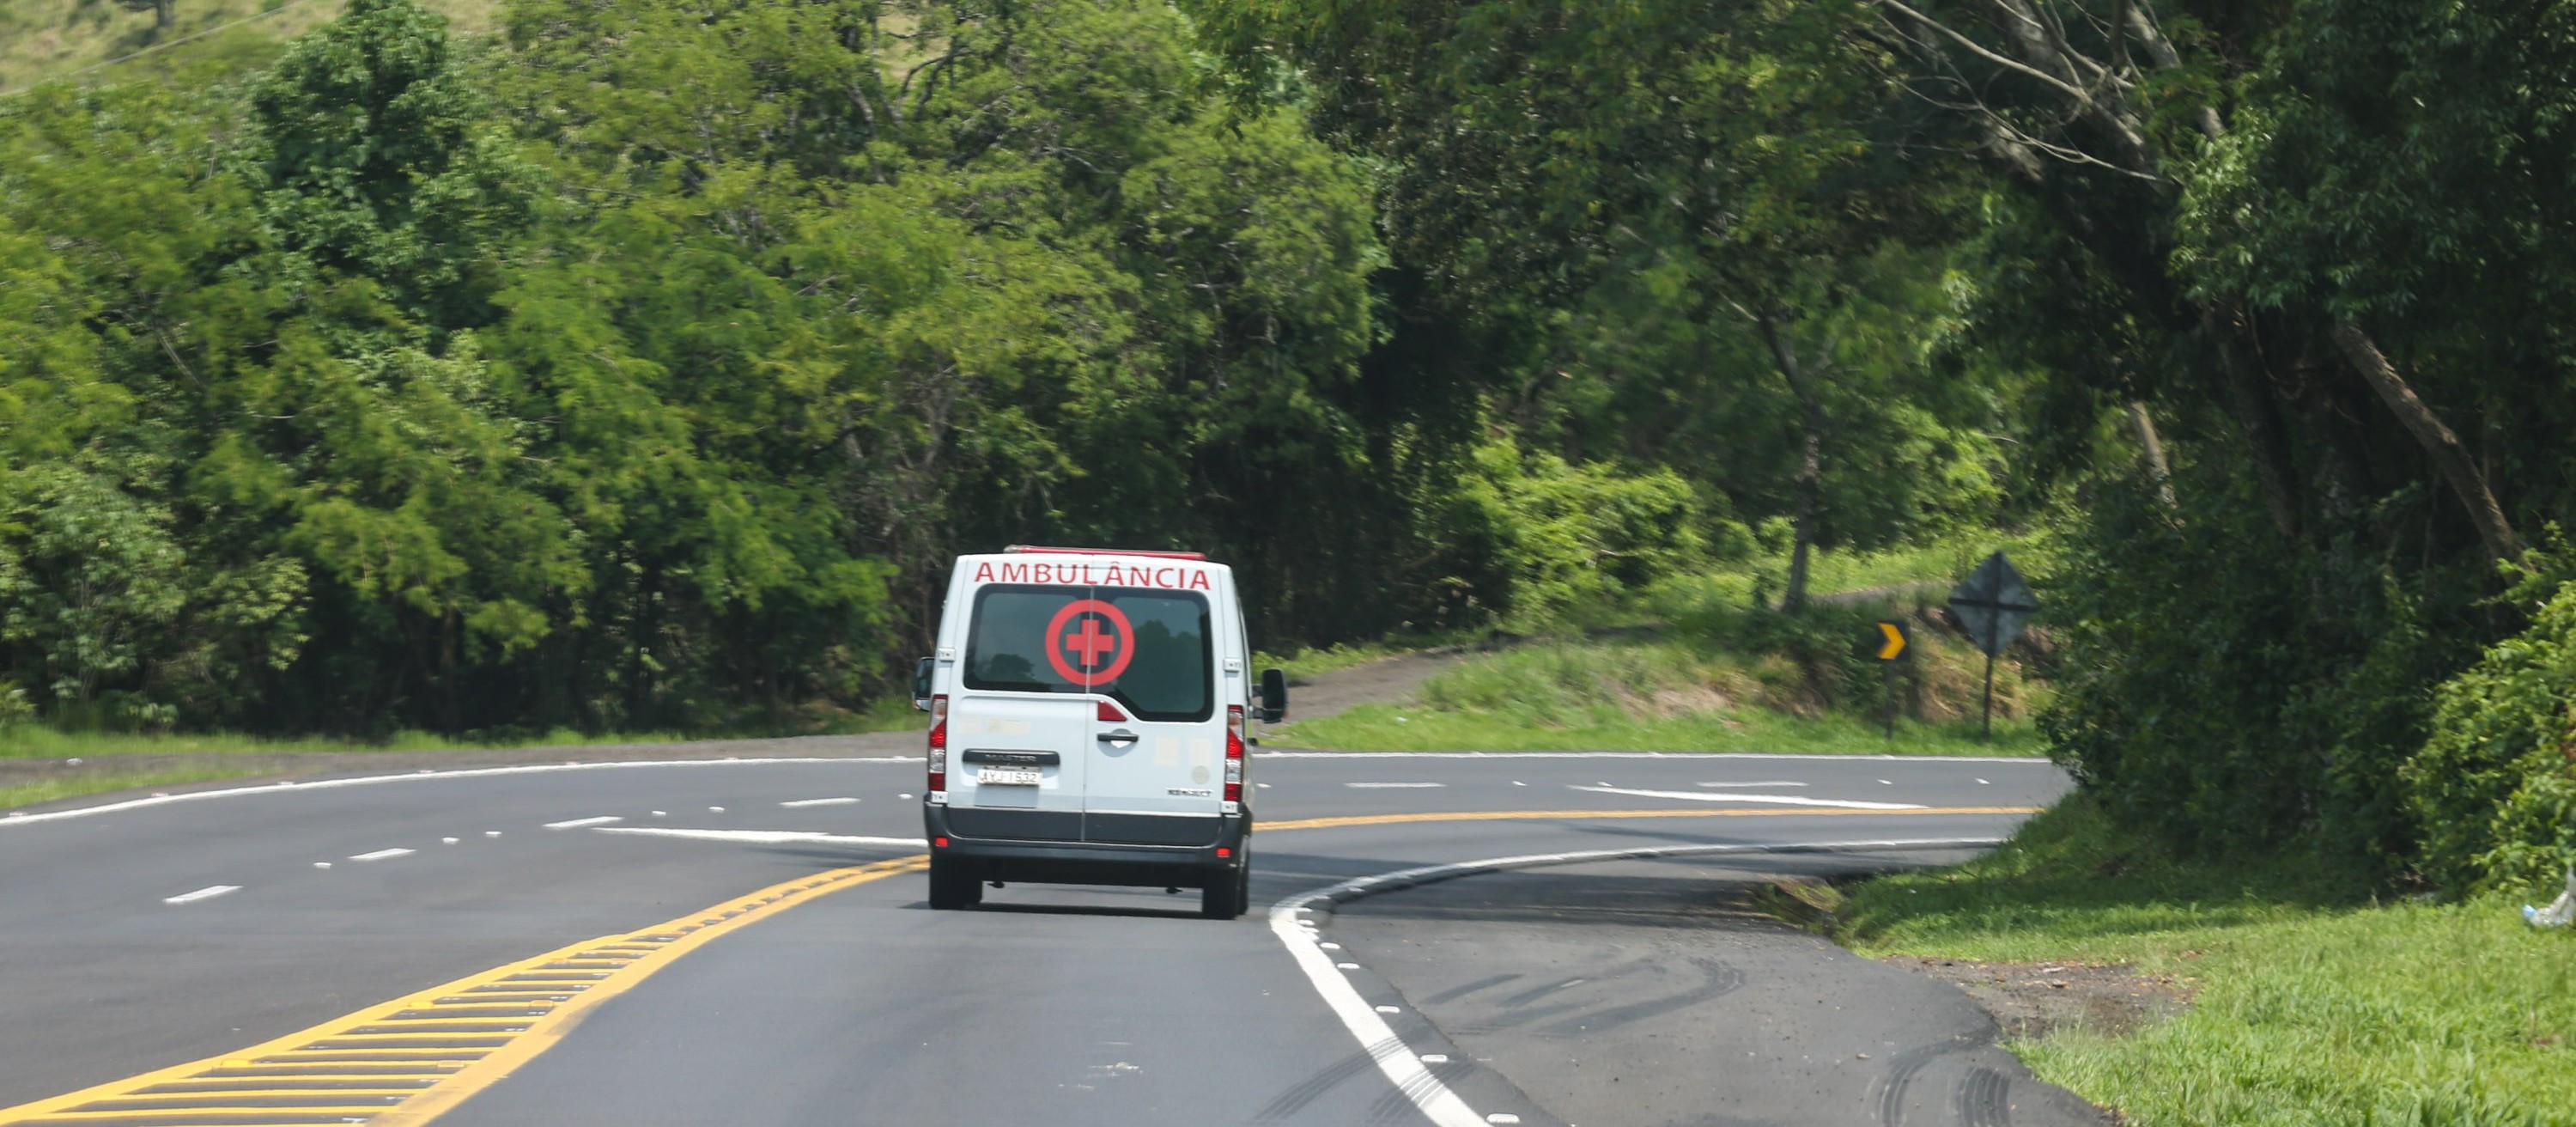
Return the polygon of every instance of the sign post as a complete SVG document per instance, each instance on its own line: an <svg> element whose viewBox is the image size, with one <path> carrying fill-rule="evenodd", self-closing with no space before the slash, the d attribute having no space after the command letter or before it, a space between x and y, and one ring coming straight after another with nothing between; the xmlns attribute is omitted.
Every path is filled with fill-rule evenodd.
<svg viewBox="0 0 2576 1127"><path fill-rule="evenodd" d="M1976 570L1949 595L1948 603L1971 639L1986 656L1981 729L1984 738L1991 739L1992 676L1995 658L2019 636L2031 618L2041 609L2026 581L2001 550L1994 552Z"/></svg>
<svg viewBox="0 0 2576 1127"><path fill-rule="evenodd" d="M1892 744L1894 722L1897 710L1895 672L1898 663L1909 658L1910 636L1902 621L1878 620L1875 624L1878 636L1874 657L1881 664L1883 675L1885 711L1884 722L1885 739Z"/></svg>

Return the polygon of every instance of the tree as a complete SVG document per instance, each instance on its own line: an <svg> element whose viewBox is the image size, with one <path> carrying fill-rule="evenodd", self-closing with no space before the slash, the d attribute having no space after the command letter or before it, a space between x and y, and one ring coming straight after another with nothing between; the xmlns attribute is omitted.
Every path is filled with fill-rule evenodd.
<svg viewBox="0 0 2576 1127"><path fill-rule="evenodd" d="M1883 396L1847 392L1847 332L1864 321L1847 315L1892 262L1941 269L1893 249L1949 239L1959 202L1938 169L1885 146L1879 134L1900 127L1877 45L1854 33L1859 7L1668 4L1574 7L1503 0L1312 5L1214 0L1201 5L1204 25L1255 94L1276 84L1274 58L1305 69L1320 129L1387 162L1395 253L1423 265L1467 302L1533 318L1573 315L1611 338L1657 318L1690 323L1704 356L1761 357L1759 369L1728 363L1650 381L1765 380L1767 394L1731 397L1740 414L1720 428L1732 438L1767 422L1796 434L1784 473L1738 487L1738 507L1778 506L1794 526L1787 607L1804 605L1808 554L1827 530L1826 500L1841 431ZM1547 374L1586 354L1562 333L1523 362ZM1619 377L1687 360L1671 352L1644 366L1632 349ZM1674 450L1618 450L1654 462ZM1902 347L1873 349L1878 360L1906 354ZM1886 489L1906 489L1907 479L1878 479ZM1782 498L1771 482L1793 482Z"/></svg>

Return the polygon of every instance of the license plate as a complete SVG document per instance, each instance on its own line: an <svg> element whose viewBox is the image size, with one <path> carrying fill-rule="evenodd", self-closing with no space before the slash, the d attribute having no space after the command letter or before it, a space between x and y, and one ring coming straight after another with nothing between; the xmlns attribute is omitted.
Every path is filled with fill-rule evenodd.
<svg viewBox="0 0 2576 1127"><path fill-rule="evenodd" d="M979 785L1002 785L1035 786L1042 782L1042 771L1032 767L1014 767L980 766L977 779Z"/></svg>

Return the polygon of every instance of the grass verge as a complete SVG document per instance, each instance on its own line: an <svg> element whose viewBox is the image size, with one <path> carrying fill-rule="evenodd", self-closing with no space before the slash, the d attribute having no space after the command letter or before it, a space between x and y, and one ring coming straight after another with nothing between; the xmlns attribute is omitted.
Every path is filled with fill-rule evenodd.
<svg viewBox="0 0 2576 1127"><path fill-rule="evenodd" d="M1274 667L1283 669L1293 681L1448 644L1436 639L1390 639L1381 641L1302 648L1283 654L1256 652L1253 656L1253 667L1256 672Z"/></svg>
<svg viewBox="0 0 2576 1127"><path fill-rule="evenodd" d="M0 786L0 810L8 810L40 803L113 791L175 785L245 776L260 773L252 769L187 768L152 772L108 772L68 776L25 784Z"/></svg>
<svg viewBox="0 0 2576 1127"><path fill-rule="evenodd" d="M1945 706L1937 718L1900 720L1891 739L1873 715L1884 689L1864 672L1856 685L1836 660L1812 661L1777 652L1746 654L1747 644L1701 637L1690 641L1651 639L1580 643L1540 642L1478 657L1437 675L1408 703L1362 705L1334 716L1291 724L1278 733L1280 743L1346 750L1614 750L1941 754L2039 754L2042 744L2017 695L2008 698L1991 742L1980 739L1974 714ZM1911 670L1899 691L1921 697L1925 679ZM1926 669L1936 690L1957 679ZM1916 699L1904 711L1921 714L1923 701Z"/></svg>
<svg viewBox="0 0 2576 1127"><path fill-rule="evenodd" d="M2183 1015L2122 1038L2075 1029L2011 1046L2041 1075L2141 1125L2461 1125L2576 1124L2576 933L2534 931L2509 904L2489 899L2449 905L2381 902L2367 884L2303 856L2220 863L2186 862L2114 827L2079 796L2034 819L2005 848L1961 867L1882 877L1848 889L1835 906L1835 937L1868 955L1915 954L1958 959L2124 963L2186 981L2195 999Z"/></svg>
<svg viewBox="0 0 2576 1127"><path fill-rule="evenodd" d="M491 740L456 738L408 730L379 742L320 737L272 738L229 733L151 734L82 731L66 732L35 724L16 724L0 730L0 759L96 757L132 754L178 755L471 750L611 744L656 743L715 737L657 733L585 733L570 729Z"/></svg>

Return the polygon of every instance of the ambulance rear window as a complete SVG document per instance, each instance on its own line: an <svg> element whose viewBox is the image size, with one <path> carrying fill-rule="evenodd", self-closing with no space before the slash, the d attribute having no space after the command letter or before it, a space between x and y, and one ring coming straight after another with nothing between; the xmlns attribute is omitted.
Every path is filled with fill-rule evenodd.
<svg viewBox="0 0 2576 1127"><path fill-rule="evenodd" d="M965 662L965 687L978 690L1062 693L1102 693L1119 702L1139 720L1159 722L1203 721L1213 715L1214 661L1209 604L1201 594L1160 590L988 584L977 591Z"/></svg>

